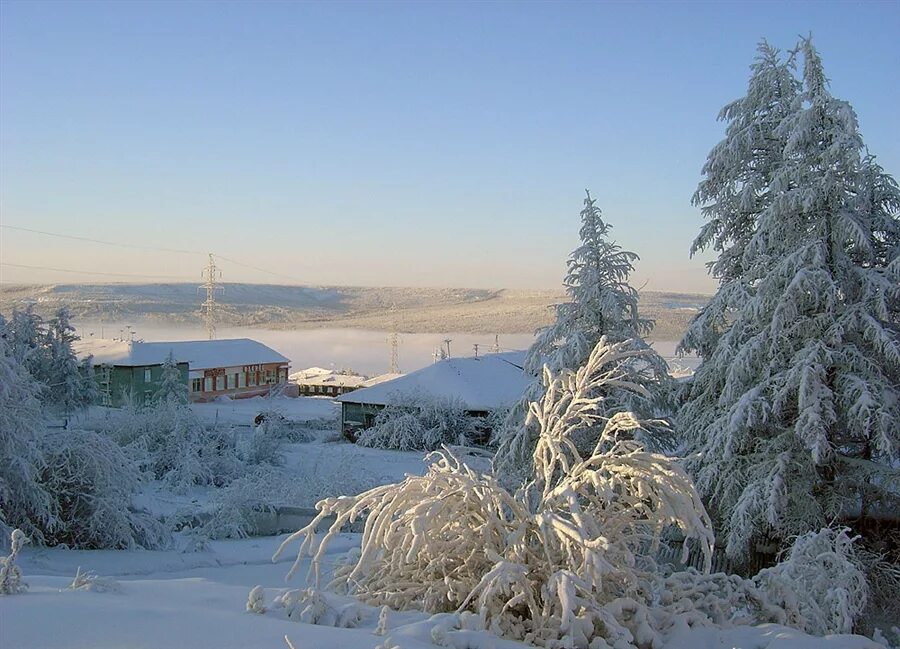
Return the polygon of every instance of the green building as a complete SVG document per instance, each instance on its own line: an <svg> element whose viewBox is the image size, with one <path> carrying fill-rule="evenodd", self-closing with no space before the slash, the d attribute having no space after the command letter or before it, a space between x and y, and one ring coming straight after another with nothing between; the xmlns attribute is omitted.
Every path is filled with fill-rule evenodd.
<svg viewBox="0 0 900 649"><path fill-rule="evenodd" d="M265 395L276 385L287 381L289 370L289 359L259 342L248 339L237 339L172 342L132 342L89 338L76 342L77 354L83 358L91 355L101 395L101 403L110 406L121 406L129 394L139 403L149 403L160 384L163 364L170 355L175 359L192 401L201 402L224 396L239 398Z"/></svg>

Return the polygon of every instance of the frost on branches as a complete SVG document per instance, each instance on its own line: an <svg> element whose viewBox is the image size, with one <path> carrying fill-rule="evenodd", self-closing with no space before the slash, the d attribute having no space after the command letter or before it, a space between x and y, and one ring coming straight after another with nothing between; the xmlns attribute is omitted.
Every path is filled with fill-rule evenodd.
<svg viewBox="0 0 900 649"><path fill-rule="evenodd" d="M308 552L313 558L311 569L318 580L321 562L329 542L355 519L366 518L361 551L337 569L331 587L359 597L367 603L401 609L422 608L429 612L476 611L484 627L505 636L547 646L559 646L563 638L574 639L574 646L608 646L605 642L644 646L658 642L647 604L654 596L653 552L666 530L679 529L686 549L692 544L710 561L713 540L709 519L687 475L668 458L648 452L628 434L641 424L628 412L604 418L597 410L603 400L592 395L611 387L639 391L643 388L629 381L624 364L645 352L631 349L628 342L610 344L602 337L582 368L555 374L547 368L547 389L541 400L530 405L530 415L540 432L533 456L532 479L514 494L505 489L491 476L473 471L447 451L437 452L426 476L408 476L403 483L381 486L354 497L330 498L319 502L317 519L284 541L276 557L295 541L302 541L291 575ZM570 437L573 431L593 427L598 441L591 455L582 456ZM336 519L322 539L316 539L316 527L331 515Z"/></svg>
<svg viewBox="0 0 900 649"><path fill-rule="evenodd" d="M148 549L164 548L168 541L168 531L148 513L133 510L132 500L140 484L140 475L133 463L116 443L104 435L93 431L69 430L52 430L44 434L42 441L45 463L41 478L42 484L52 498L49 507L54 522L44 532L44 542L50 545L65 544L71 547L86 549L142 547Z"/></svg>
<svg viewBox="0 0 900 649"><path fill-rule="evenodd" d="M39 481L44 465L40 444L44 423L39 397L42 387L33 378L7 342L8 331L6 322L0 315L0 532L7 526L19 527L27 534L38 540L42 539L41 531L50 523L49 496Z"/></svg>
<svg viewBox="0 0 900 649"><path fill-rule="evenodd" d="M0 595L9 595L24 592L28 587L27 583L23 582L21 570L15 563L17 556L23 545L29 541L28 537L20 529L16 529L12 531L10 538L10 554L5 557L0 557Z"/></svg>
<svg viewBox="0 0 900 649"><path fill-rule="evenodd" d="M460 399L440 398L425 394L405 394L395 396L389 404L377 414L373 426L361 433L357 443L363 446L407 451L414 450L434 451L446 445L469 446L477 433L477 419L467 413Z"/></svg>
<svg viewBox="0 0 900 649"><path fill-rule="evenodd" d="M540 331L526 358L525 370L537 377L520 404L512 410L495 438L499 445L495 465L497 474L513 482L526 480L530 471L529 463L539 431L525 424L529 402L540 400L546 386L539 380L545 364L555 373L578 368L586 363L592 351L602 338L615 343L630 341L630 346L647 352L626 361L631 381L651 388L652 393L621 390L615 384L601 386L605 412L627 409L648 420L658 418L660 387L668 378L666 362L641 339L653 329L653 321L638 316L638 292L628 282L637 254L624 250L609 238L611 225L604 221L595 200L587 193L581 215L581 245L571 254L564 283L571 301L556 306L556 323ZM652 448L667 447L666 428L658 426L641 432L642 440ZM575 436L583 454L589 454L597 441L596 437L582 433Z"/></svg>
<svg viewBox="0 0 900 649"><path fill-rule="evenodd" d="M744 557L757 541L784 540L820 528L835 517L861 517L898 510L900 428L900 190L865 150L852 106L830 95L819 55L807 39L798 49L804 57L803 84L791 77L792 58L782 64L774 51L763 45L747 97L726 108L723 115L730 123L726 139L711 152L696 199L709 221L695 243L695 250L711 245L722 252L712 270L722 281L714 303L698 316L681 345L704 355L680 417L699 491L715 506L711 511L732 558Z"/></svg>

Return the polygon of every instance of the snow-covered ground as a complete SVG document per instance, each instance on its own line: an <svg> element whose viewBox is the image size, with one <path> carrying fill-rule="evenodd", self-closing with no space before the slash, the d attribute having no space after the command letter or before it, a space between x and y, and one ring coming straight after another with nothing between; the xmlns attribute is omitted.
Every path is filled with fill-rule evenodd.
<svg viewBox="0 0 900 649"><path fill-rule="evenodd" d="M306 566L287 584L284 579L293 558L291 551L275 564L270 559L284 537L267 537L228 541L214 541L202 552L102 551L78 551L26 547L19 560L30 589L26 593L0 598L0 647L22 649L167 649L286 649L285 635L297 649L373 649L380 646L419 649L436 646L435 639L458 649L515 649L525 645L500 639L482 631L452 631L454 616L431 616L417 612L389 613L385 637L376 635L380 610L362 605L358 628L337 628L287 620L283 611L273 609L262 615L244 611L250 589L263 585L269 607L276 595L287 589L306 588ZM860 636L832 636L820 639L777 625L726 629L690 629L672 635L665 649L874 649L880 646ZM100 583L109 589L69 589L78 567L111 581ZM346 534L329 547L331 561L360 542L358 535ZM328 599L340 605L351 601L338 597Z"/></svg>

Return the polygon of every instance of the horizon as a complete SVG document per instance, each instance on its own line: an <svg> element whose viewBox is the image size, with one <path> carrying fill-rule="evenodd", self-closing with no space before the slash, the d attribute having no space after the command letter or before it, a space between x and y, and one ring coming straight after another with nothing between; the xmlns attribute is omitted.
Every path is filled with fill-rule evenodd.
<svg viewBox="0 0 900 649"><path fill-rule="evenodd" d="M296 284L259 281L247 281L237 282L221 281L216 284L225 287L230 285L287 288L356 289L406 289L429 290L473 290L496 291L518 291L525 292L532 291L566 293L564 285L557 288L547 287L471 286L403 285L360 284ZM0 290L16 288L45 287L63 286L68 287L105 286L200 286L199 282L183 281L162 282L98 281L14 282L0 281ZM638 293L653 293L692 296L712 297L714 290L707 293L692 291L683 291L652 289L636 287Z"/></svg>
<svg viewBox="0 0 900 649"><path fill-rule="evenodd" d="M744 93L758 42L765 38L784 51L812 31L835 95L853 104L862 134L888 173L900 170L900 141L893 113L900 100L900 3L783 3L499 4L311 3L28 3L7 0L0 20L0 226L0 283L85 284L105 276L132 284L153 278L198 282L208 253L216 253L225 281L262 284L276 277L309 286L561 289L568 256L578 243L583 191L590 188L618 244L641 255L630 283L647 291L710 295L718 284L705 270L711 253L689 257L689 247L704 221L690 201L708 153L725 132L716 117L721 107Z"/></svg>

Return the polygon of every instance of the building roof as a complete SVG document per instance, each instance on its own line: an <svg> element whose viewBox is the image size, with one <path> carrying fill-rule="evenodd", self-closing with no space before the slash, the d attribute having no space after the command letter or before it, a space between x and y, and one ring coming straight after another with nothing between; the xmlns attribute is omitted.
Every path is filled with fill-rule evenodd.
<svg viewBox="0 0 900 649"><path fill-rule="evenodd" d="M316 377L335 373L334 369L327 369L313 366L309 368L301 369L291 374L289 378L293 380Z"/></svg>
<svg viewBox="0 0 900 649"><path fill-rule="evenodd" d="M75 349L79 357L93 356L94 365L135 366L161 365L171 353L177 362L186 362L192 370L219 368L268 363L289 363L288 359L262 343L247 338L235 339L167 342L130 342L106 339L88 338L75 342Z"/></svg>
<svg viewBox="0 0 900 649"><path fill-rule="evenodd" d="M524 352L509 352L475 357L445 359L411 373L342 395L337 400L344 403L354 403L376 405L386 405L396 400L397 396L407 394L414 395L423 394L441 398L458 398L469 411L484 411L509 406L520 398L532 379L523 372Z"/></svg>
<svg viewBox="0 0 900 649"><path fill-rule="evenodd" d="M293 374L289 377L291 381L299 385L318 386L332 386L357 387L362 386L367 380L365 376L350 374L346 374L330 371L326 373L316 373L300 372Z"/></svg>

